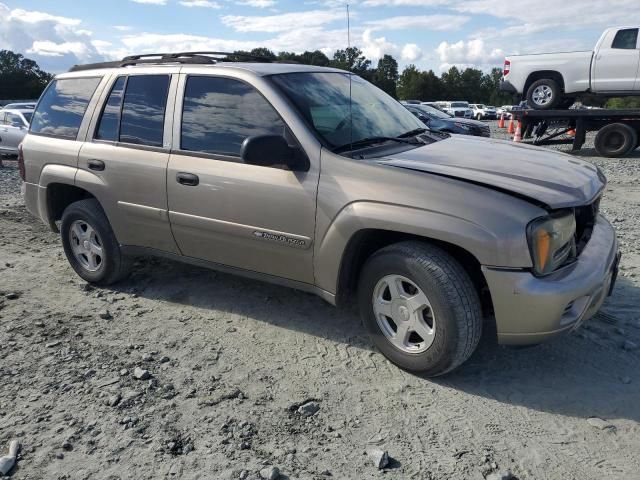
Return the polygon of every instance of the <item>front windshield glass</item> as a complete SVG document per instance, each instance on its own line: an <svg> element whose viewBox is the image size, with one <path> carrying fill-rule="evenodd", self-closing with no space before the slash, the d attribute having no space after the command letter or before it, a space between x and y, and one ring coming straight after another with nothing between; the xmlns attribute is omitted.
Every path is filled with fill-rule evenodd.
<svg viewBox="0 0 640 480"><path fill-rule="evenodd" d="M468 103L464 102L452 102L451 105L452 108L466 108L469 106Z"/></svg>
<svg viewBox="0 0 640 480"><path fill-rule="evenodd" d="M307 122L324 141L328 147L334 150L365 139L388 137L394 138L415 130L424 129L424 125L401 104L381 90L357 76L346 73L317 73L292 73L275 75L271 77L273 81L295 105ZM349 76L351 80L351 106L349 101L350 86Z"/></svg>
<svg viewBox="0 0 640 480"><path fill-rule="evenodd" d="M428 105L419 105L415 107L422 111L426 114L432 117L443 119L448 119L452 116L438 109Z"/></svg>

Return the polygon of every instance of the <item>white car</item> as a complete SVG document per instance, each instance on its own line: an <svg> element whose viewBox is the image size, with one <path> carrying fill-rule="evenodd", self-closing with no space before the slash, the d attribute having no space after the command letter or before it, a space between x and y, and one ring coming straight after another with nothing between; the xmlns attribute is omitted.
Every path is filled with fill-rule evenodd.
<svg viewBox="0 0 640 480"><path fill-rule="evenodd" d="M0 112L0 154L9 155L18 155L18 146L27 133L33 112L31 109L2 109Z"/></svg>
<svg viewBox="0 0 640 480"><path fill-rule="evenodd" d="M608 28L602 35L592 51L509 56L505 59L503 75L500 90L512 93L523 94L531 108L542 110L552 109L557 107L568 108L579 94L587 92L605 97L636 95L640 95L640 27L636 26Z"/></svg>
<svg viewBox="0 0 640 480"><path fill-rule="evenodd" d="M469 105L469 103L465 101L449 101L447 102L438 102L438 104L442 110L448 113L454 117L473 118L473 112Z"/></svg>
<svg viewBox="0 0 640 480"><path fill-rule="evenodd" d="M477 120L490 119L496 119L497 115L496 108L492 106L487 106L483 104L470 104L469 106L472 110L473 117Z"/></svg>

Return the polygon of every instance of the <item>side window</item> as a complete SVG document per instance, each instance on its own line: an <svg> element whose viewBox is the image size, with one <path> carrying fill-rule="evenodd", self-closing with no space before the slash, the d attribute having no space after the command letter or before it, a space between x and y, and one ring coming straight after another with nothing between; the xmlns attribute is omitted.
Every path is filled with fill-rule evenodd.
<svg viewBox="0 0 640 480"><path fill-rule="evenodd" d="M10 126L14 126L12 125L17 124L24 126L24 122L20 116L12 113L7 113L6 116L6 124Z"/></svg>
<svg viewBox="0 0 640 480"><path fill-rule="evenodd" d="M33 116L30 133L42 134L71 139L75 139L90 100L102 78L100 77L84 78L60 79L50 84L43 95Z"/></svg>
<svg viewBox="0 0 640 480"><path fill-rule="evenodd" d="M170 79L169 75L143 75L141 76L130 76L127 81L122 110L119 141L127 143L159 147L163 145L164 120Z"/></svg>
<svg viewBox="0 0 640 480"><path fill-rule="evenodd" d="M126 81L126 77L119 77L115 83L108 98L101 116L95 138L103 140L115 141L118 139L118 135L120 120L120 115L124 88Z"/></svg>
<svg viewBox="0 0 640 480"><path fill-rule="evenodd" d="M273 134L285 135L285 125L275 110L259 92L246 83L232 79L207 76L190 76L187 80L183 108L181 138L181 149L184 150L239 157L242 143L249 136Z"/></svg>
<svg viewBox="0 0 640 480"><path fill-rule="evenodd" d="M612 44L611 48L616 49L637 49L638 29L636 28L634 29L627 29L619 30L616 34Z"/></svg>

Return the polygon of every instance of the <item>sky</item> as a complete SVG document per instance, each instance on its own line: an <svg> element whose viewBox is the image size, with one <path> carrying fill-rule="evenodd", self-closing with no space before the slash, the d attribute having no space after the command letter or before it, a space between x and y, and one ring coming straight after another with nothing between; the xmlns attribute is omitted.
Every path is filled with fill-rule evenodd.
<svg viewBox="0 0 640 480"><path fill-rule="evenodd" d="M439 73L454 65L464 68L472 66L485 70L502 65L505 54L591 49L606 26L626 25L630 19L640 24L640 0L350 0L178 0L0 0L0 49L13 50L37 61L43 69L56 73L66 70L75 64L122 58L131 54L203 50L230 51L265 46L275 51L322 50L328 55L347 46L346 3L350 6L351 44L360 48L374 63L384 54L392 54L403 67L410 64Z"/></svg>

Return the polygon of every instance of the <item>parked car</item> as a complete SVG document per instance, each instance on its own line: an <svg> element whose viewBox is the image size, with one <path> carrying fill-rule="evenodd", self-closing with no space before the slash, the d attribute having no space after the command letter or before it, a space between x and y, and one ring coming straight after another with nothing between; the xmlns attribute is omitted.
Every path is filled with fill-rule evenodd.
<svg viewBox="0 0 640 480"><path fill-rule="evenodd" d="M433 131L486 137L490 137L490 129L488 125L482 122L474 120L462 118L456 118L448 114L428 105L420 104L422 105L405 105L406 108Z"/></svg>
<svg viewBox="0 0 640 480"><path fill-rule="evenodd" d="M598 168L575 157L530 146L475 137L432 133L400 103L363 79L343 70L296 64L216 61L201 53L157 57L158 65L149 64L155 57L131 57L122 61L79 67L55 77L42 96L20 151L19 161L27 208L60 235L67 259L81 279L99 285L109 285L125 277L135 256L156 255L310 291L339 306L358 305L366 329L380 351L401 368L440 376L462 364L473 352L488 321L502 344L533 344L573 329L597 312L614 283L619 255L615 231L597 209L607 181Z"/></svg>
<svg viewBox="0 0 640 480"><path fill-rule="evenodd" d="M469 118L473 118L473 112L469 106L468 102L460 101L454 101L452 102L438 102L444 112L448 113L455 117Z"/></svg>
<svg viewBox="0 0 640 480"><path fill-rule="evenodd" d="M489 119L496 119L497 113L495 107L483 105L484 104L470 104L469 106L472 110L473 117L478 120Z"/></svg>
<svg viewBox="0 0 640 480"><path fill-rule="evenodd" d="M640 95L640 48L639 27L617 27L606 29L592 51L509 56L505 60L501 90L513 93L523 94L530 106L535 109L568 108L579 94L587 92L606 97L630 95Z"/></svg>
<svg viewBox="0 0 640 480"><path fill-rule="evenodd" d="M4 106L0 106L0 110L8 110L12 109L25 110L34 110L36 106L36 103L28 102L30 103L14 103L8 104Z"/></svg>
<svg viewBox="0 0 640 480"><path fill-rule="evenodd" d="M22 141L28 130L33 110L4 109L0 111L0 154L9 155L18 155L18 146Z"/></svg>

